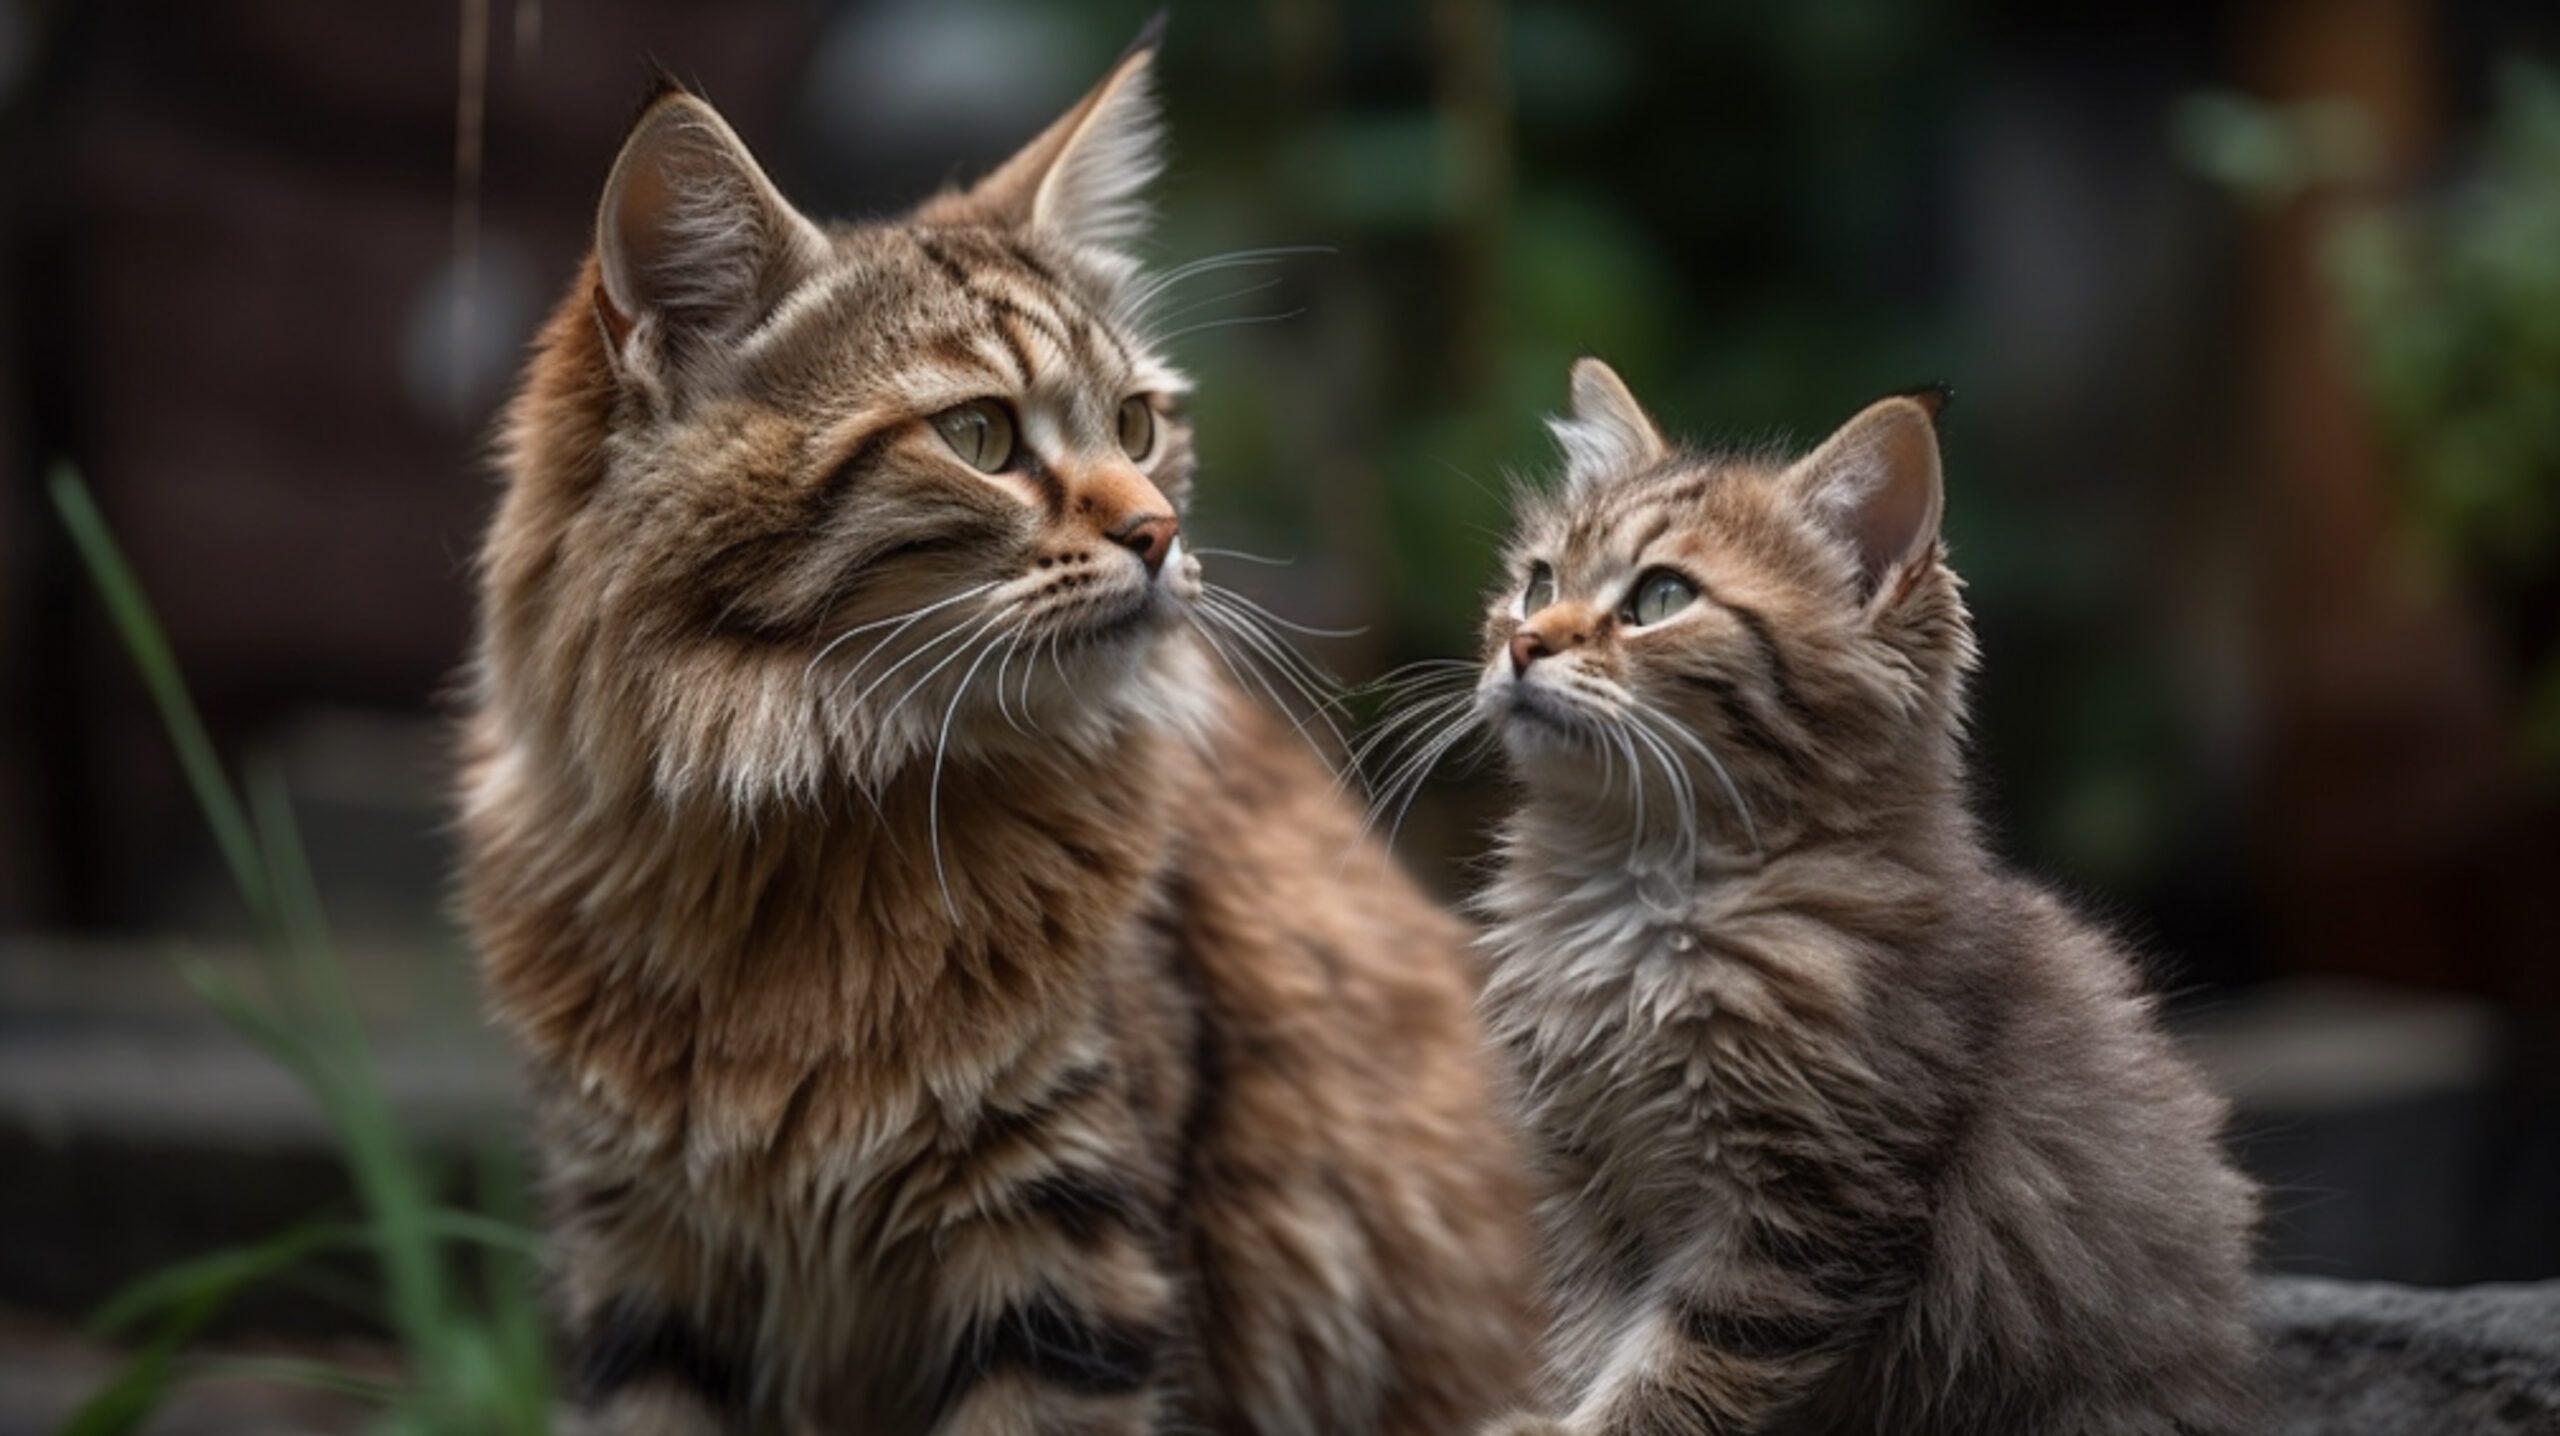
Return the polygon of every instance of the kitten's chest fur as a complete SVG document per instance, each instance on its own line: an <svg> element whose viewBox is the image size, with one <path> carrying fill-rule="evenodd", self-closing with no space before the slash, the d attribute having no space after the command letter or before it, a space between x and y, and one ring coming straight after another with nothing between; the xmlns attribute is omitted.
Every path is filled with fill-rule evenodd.
<svg viewBox="0 0 2560 1436"><path fill-rule="evenodd" d="M1831 1034L1853 1011L1857 942L1834 928L1769 911L1775 897L1765 874L1620 854L1605 858L1511 862L1484 900L1492 921L1483 940L1493 962L1484 1004L1490 1031L1519 1076L1524 1120L1560 1194L1584 1211L1625 1212L1627 1238L1677 1243L1698 1226L1756 1201L1771 1175L1769 1144L1800 1132L1853 1120L1869 1076Z"/></svg>

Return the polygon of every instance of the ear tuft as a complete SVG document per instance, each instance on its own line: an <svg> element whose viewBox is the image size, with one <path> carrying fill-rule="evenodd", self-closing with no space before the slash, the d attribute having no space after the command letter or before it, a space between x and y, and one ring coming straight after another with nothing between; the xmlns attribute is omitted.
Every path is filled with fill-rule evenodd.
<svg viewBox="0 0 2560 1436"><path fill-rule="evenodd" d="M1908 398L1922 405L1933 422L1942 419L1951 406L1954 398L1954 389L1944 381L1932 381L1898 392L1894 397Z"/></svg>
<svg viewBox="0 0 2560 1436"><path fill-rule="evenodd" d="M724 120L706 103L677 86L660 94L637 119L606 183L596 222L602 310L617 337L643 329L679 363L707 339L735 333L752 324L822 259L826 242L817 228L786 201Z"/></svg>
<svg viewBox="0 0 2560 1436"><path fill-rule="evenodd" d="M1568 491L1580 489L1601 479L1630 473L1656 464L1669 454L1669 445L1619 375L1599 358L1587 355L1575 361L1570 372L1570 402L1568 416L1549 420L1549 428L1566 455Z"/></svg>
<svg viewBox="0 0 2560 1436"><path fill-rule="evenodd" d="M645 61L646 72L641 97L631 111L625 127L626 137L638 128L639 122L662 101L672 96L692 94L692 89L663 62L652 56Z"/></svg>
<svg viewBox="0 0 2560 1436"><path fill-rule="evenodd" d="M916 217L927 224L982 224L1047 232L1073 247L1106 251L1126 260L1126 250L1144 234L1150 217L1143 192L1164 167L1164 135L1153 87L1153 62L1160 47L1166 17L1160 12L1143 29L1101 82L1049 128L968 191L931 200Z"/></svg>
<svg viewBox="0 0 2560 1436"><path fill-rule="evenodd" d="M1858 414L1789 472L1788 482L1820 523L1851 549L1859 563L1861 600L1876 595L1895 568L1931 557L1939 534L1943 502L1943 481L1934 418L1946 399L1942 388L1930 396L1900 395L1879 401Z"/></svg>

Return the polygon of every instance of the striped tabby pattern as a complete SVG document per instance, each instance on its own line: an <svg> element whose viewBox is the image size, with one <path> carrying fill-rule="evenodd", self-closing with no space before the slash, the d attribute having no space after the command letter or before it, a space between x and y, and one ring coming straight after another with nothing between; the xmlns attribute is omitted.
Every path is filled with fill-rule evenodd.
<svg viewBox="0 0 2560 1436"><path fill-rule="evenodd" d="M1541 1413L1503 1421L1510 1436L1749 1432L2061 1436L2252 1431L2247 1268L2256 1194L2216 1148L2225 1109L2170 1047L2122 949L1992 859L1964 806L1963 681L1975 652L1958 580L1943 562L1935 393L1883 400L1803 458L1696 453L1671 446L1605 364L1576 367L1561 491L1527 499L1478 663L1459 674L1423 752L1472 723L1497 734L1521 791L1484 904L1493 967L1483 1005L1551 1191L1544 1210L1554 1311Z"/></svg>
<svg viewBox="0 0 2560 1436"><path fill-rule="evenodd" d="M615 1433L1448 1433L1496 1410L1528 1328L1527 1195L1483 1072L1464 935L1362 838L1327 774L1228 674L1238 620L1180 538L1193 461L1181 379L1147 338L1153 281L1127 255L1158 154L1147 40L1073 111L983 182L888 223L822 227L792 209L707 104L670 90L643 111L606 186L594 255L546 329L505 431L506 492L482 556L482 618L462 779L465 908L495 1012L529 1060L580 1430Z"/></svg>

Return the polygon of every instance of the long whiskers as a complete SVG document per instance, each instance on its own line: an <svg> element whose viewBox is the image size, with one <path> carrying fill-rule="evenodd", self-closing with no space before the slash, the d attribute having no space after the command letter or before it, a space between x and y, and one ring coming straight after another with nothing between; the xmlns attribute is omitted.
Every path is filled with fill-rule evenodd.
<svg viewBox="0 0 2560 1436"><path fill-rule="evenodd" d="M1291 722L1294 730L1314 745L1309 723L1318 723L1333 740L1335 753L1348 753L1351 747L1334 715L1347 712L1339 696L1340 684L1271 630L1273 625L1300 628L1222 587L1204 584L1199 599L1190 609L1198 629L1238 679L1260 689ZM1301 714L1279 693L1285 685L1305 706ZM1330 762L1332 756L1319 746L1318 755Z"/></svg>
<svg viewBox="0 0 2560 1436"><path fill-rule="evenodd" d="M1693 733L1666 719L1631 707L1629 715L1659 740L1679 743L1698 755L1719 785L1755 856L1765 855L1765 851L1753 814L1726 766L1712 748Z"/></svg>
<svg viewBox="0 0 2560 1436"><path fill-rule="evenodd" d="M1280 322L1299 317L1308 311L1302 307L1266 314L1235 316L1194 323L1154 336L1155 342L1165 344L1196 333L1236 326Z"/></svg>
<svg viewBox="0 0 2560 1436"><path fill-rule="evenodd" d="M961 922L949 885L943 856L939 843L939 786L945 763L953 721L970 686L986 659L996 651L997 641L992 639L980 645L974 637L970 644L977 647L977 655L962 673L940 722L928 787L928 836L938 888L951 921L956 926ZM1023 605L1016 603L992 614L980 632L990 631L998 622L1020 611ZM1018 625L1010 637L1017 644L1022 632Z"/></svg>
<svg viewBox="0 0 2560 1436"><path fill-rule="evenodd" d="M1389 754L1386 774L1374 789L1360 829L1365 834L1376 831L1382 818L1387 820L1386 841L1392 847L1412 804L1429 776L1456 747L1484 731L1475 691L1475 665L1454 660L1427 660L1398 668L1370 686L1369 691L1388 695L1391 711L1365 738L1354 756L1354 769L1364 769L1372 754Z"/></svg>
<svg viewBox="0 0 2560 1436"><path fill-rule="evenodd" d="M1337 253L1333 246L1311 245L1307 246L1273 246L1243 249L1207 256L1178 265L1135 287L1114 305L1112 317L1119 323L1134 326L1145 322L1150 304L1174 287L1194 277L1236 268L1276 264L1294 256Z"/></svg>
<svg viewBox="0 0 2560 1436"><path fill-rule="evenodd" d="M852 638L894 624L896 628L873 645L855 665L855 669L923 618L933 613L984 593L997 586L996 581L988 581L903 613L857 625L832 638L812 657L804 671L804 683L810 680L821 663L837 649Z"/></svg>
<svg viewBox="0 0 2560 1436"><path fill-rule="evenodd" d="M1229 548L1196 547L1188 550L1194 557L1207 558L1218 557L1235 559L1262 565L1277 567L1287 567L1294 566L1296 559L1266 556Z"/></svg>
<svg viewBox="0 0 2560 1436"><path fill-rule="evenodd" d="M1203 590L1227 602L1239 605L1275 625L1301 635L1329 638L1352 638L1365 635L1368 628L1332 629L1302 625L1279 615L1236 590L1219 585L1204 583Z"/></svg>

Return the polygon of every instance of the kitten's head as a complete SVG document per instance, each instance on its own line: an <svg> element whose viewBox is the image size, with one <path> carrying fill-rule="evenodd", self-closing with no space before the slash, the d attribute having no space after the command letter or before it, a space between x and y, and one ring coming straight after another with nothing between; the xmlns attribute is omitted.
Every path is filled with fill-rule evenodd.
<svg viewBox="0 0 2560 1436"><path fill-rule="evenodd" d="M591 778L750 805L847 781L875 785L935 754L958 761L1009 744L1029 752L1093 751L1133 725L1196 718L1198 650L1168 636L1199 580L1179 534L1193 463L1181 378L1147 342L1145 289L1127 247L1144 225L1140 191L1161 166L1147 34L1074 109L982 181L887 222L821 226L792 207L709 104L671 88L643 109L605 183L592 258L546 331L505 431L509 491L486 550L482 698L519 740L550 743Z"/></svg>
<svg viewBox="0 0 2560 1436"><path fill-rule="evenodd" d="M1941 801L1955 779L1963 680L1975 651L1956 576L1942 563L1940 465L1934 425L1944 391L1885 399L1865 409L1809 454L1795 460L1691 452L1667 442L1614 372L1594 358L1574 367L1570 415L1552 424L1567 457L1558 489L1528 500L1486 621L1477 702L1533 796L1584 803L1607 813L1648 805L1657 822L1691 812L1730 848L1860 827L1909 803Z"/></svg>

